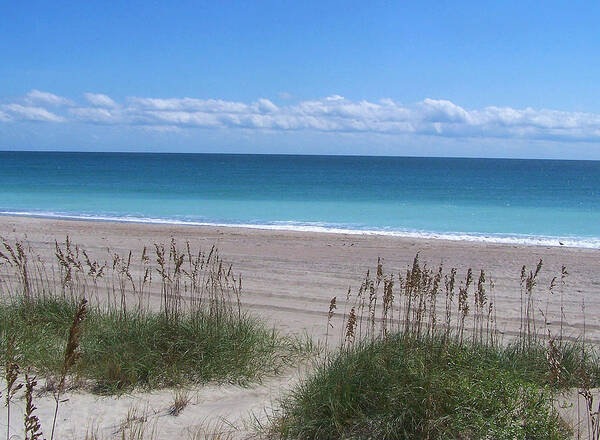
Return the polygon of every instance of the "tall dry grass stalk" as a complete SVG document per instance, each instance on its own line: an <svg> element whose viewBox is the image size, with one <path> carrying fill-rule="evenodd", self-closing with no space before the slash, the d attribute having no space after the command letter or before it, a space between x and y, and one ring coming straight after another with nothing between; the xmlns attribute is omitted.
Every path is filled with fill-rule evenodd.
<svg viewBox="0 0 600 440"><path fill-rule="evenodd" d="M331 321L333 317L335 312L337 299L337 297L333 297L331 300L329 305L328 316L326 332L325 345L325 350L327 350L328 344L329 329L334 327Z"/></svg>
<svg viewBox="0 0 600 440"><path fill-rule="evenodd" d="M39 419L35 413L36 407L33 402L33 394L34 389L37 384L36 378L25 375L25 398L24 427L25 440L36 440L41 439L43 435Z"/></svg>
<svg viewBox="0 0 600 440"><path fill-rule="evenodd" d="M581 395L585 401L587 417L586 423L588 438L590 440L600 440L600 400L595 397L589 386L579 389L579 395Z"/></svg>
<svg viewBox="0 0 600 440"><path fill-rule="evenodd" d="M6 429L7 439L10 439L11 406L11 403L15 395L23 386L23 384L17 383L19 373L18 356L16 352L15 341L15 336L13 332L8 332L5 336L5 348L6 352L5 356L5 373L4 377L6 382L5 399L5 405L7 409L7 427Z"/></svg>
<svg viewBox="0 0 600 440"><path fill-rule="evenodd" d="M8 256L0 251L0 257L11 266L14 267L22 287L20 294L27 300L30 298L30 280L28 268L28 259L22 242L16 241L12 247L9 242L3 241L3 247L8 252Z"/></svg>
<svg viewBox="0 0 600 440"><path fill-rule="evenodd" d="M61 395L64 391L67 376L74 366L79 356L79 342L82 330L82 324L87 312L87 301L84 297L79 303L72 321L65 349L61 373L57 386L53 394L55 402L55 408L51 434L51 440L54 438L55 429L59 408Z"/></svg>

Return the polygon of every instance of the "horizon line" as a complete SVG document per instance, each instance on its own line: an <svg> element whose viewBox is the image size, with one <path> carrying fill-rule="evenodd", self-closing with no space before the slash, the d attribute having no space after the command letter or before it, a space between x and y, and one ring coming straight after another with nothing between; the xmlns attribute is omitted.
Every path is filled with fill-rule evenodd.
<svg viewBox="0 0 600 440"><path fill-rule="evenodd" d="M490 156L486 157L478 156L433 156L374 154L375 155L355 154L338 154L334 153L326 154L300 153L251 153L229 152L177 152L155 151L133 151L129 150L119 151L87 150L46 150L24 149L12 150L0 149L0 154L7 153L40 153L63 154L67 153L78 154L120 154L143 155L217 155L240 156L284 156L329 157L394 158L436 159L467 159L490 160L525 160L573 162L600 162L600 159L575 159L553 158L525 157L510 157Z"/></svg>

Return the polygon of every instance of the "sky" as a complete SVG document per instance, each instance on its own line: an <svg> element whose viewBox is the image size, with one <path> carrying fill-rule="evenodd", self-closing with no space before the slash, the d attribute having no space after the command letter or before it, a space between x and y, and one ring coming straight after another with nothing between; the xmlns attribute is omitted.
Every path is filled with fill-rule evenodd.
<svg viewBox="0 0 600 440"><path fill-rule="evenodd" d="M600 159L600 5L599 1L435 1L318 1L244 1L16 2L0 1L0 150L21 150L339 154Z"/></svg>

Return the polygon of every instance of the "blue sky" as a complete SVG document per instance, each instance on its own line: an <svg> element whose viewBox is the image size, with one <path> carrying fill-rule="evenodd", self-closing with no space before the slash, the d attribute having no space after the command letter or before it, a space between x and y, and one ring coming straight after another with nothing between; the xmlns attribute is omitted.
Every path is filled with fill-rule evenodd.
<svg viewBox="0 0 600 440"><path fill-rule="evenodd" d="M0 149L294 153L583 158L600 159L600 2L537 2L517 1L487 2L293 2L281 1L249 2L79 2L3 2L0 29Z"/></svg>

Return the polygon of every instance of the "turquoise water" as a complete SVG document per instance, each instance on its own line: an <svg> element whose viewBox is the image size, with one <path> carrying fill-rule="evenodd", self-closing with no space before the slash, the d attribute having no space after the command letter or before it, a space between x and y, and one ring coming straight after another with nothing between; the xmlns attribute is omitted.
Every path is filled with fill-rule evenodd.
<svg viewBox="0 0 600 440"><path fill-rule="evenodd" d="M237 225L266 228L367 233L533 244L600 247L600 161L580 161L378 157L251 155L0 152L0 212L6 214L166 223Z"/></svg>

